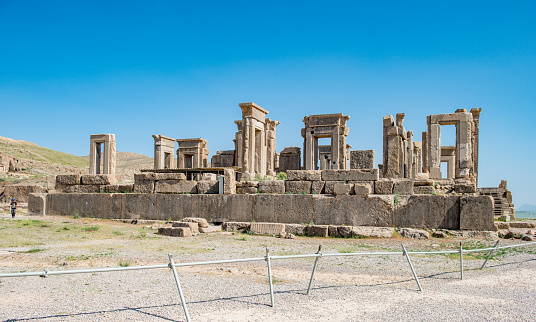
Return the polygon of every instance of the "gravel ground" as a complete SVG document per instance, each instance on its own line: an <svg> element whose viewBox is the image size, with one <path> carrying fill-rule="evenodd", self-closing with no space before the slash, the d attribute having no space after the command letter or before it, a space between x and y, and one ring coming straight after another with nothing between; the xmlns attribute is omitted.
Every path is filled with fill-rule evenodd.
<svg viewBox="0 0 536 322"><path fill-rule="evenodd" d="M313 288L309 296L305 295L314 259L272 260L276 306L271 308L266 262L254 262L177 268L192 321L256 321L279 320L310 321L367 320L533 320L535 315L536 267L536 245L501 252L490 261L487 268L479 270L485 253L464 257L465 275L460 281L459 257L440 255L413 255L412 260L424 291L419 292L406 259L401 256L324 257L320 260ZM456 249L461 241L468 247L482 247L495 244L493 240L435 239L421 241L402 239L346 239L301 237L289 240L270 237L228 233L206 234L191 238L174 238L155 235L152 229L112 221L55 217L17 216L16 227L8 214L0 215L0 272L40 271L46 267L50 271L91 267L117 267L120 262L130 265L168 264L167 253L173 253L176 263L264 256L265 247L270 247L272 255L315 253L320 243L324 253L399 251L402 241L408 250L423 250ZM47 278L31 277L0 278L0 321L107 321L111 320L148 321L185 321L184 314L172 273L168 268L151 270L51 276ZM1 239L15 239L15 235L22 236L17 245ZM29 219L38 220L31 229L23 224ZM90 232L77 227L102 227L96 232ZM521 242L500 240L502 245Z"/></svg>

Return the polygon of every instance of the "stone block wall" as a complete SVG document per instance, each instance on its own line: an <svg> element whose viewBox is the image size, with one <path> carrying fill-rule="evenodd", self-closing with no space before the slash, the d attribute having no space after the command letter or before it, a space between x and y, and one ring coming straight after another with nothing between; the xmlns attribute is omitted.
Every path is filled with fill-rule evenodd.
<svg viewBox="0 0 536 322"><path fill-rule="evenodd" d="M36 205L31 207L31 213L39 212L39 207L44 207L44 211L49 215L76 215L112 219L124 219L179 220L183 218L195 216L213 222L235 221L240 222L265 222L294 224L305 223L314 223L318 225L338 225L361 226L456 229L493 230L493 202L490 196L471 197L438 195L410 195L405 196L383 195L355 196L345 194L333 196L289 194L271 195L258 194L254 195L166 194L107 194L103 193L83 194L47 193L45 205L36 201Z"/></svg>

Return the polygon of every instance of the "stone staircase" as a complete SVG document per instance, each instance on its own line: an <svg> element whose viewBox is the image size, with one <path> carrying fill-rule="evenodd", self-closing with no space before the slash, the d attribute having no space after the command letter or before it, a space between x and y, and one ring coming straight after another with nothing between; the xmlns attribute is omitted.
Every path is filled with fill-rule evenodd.
<svg viewBox="0 0 536 322"><path fill-rule="evenodd" d="M487 195L492 197L494 201L494 217L502 219L506 221L515 220L515 207L512 201L512 193L506 189L506 180L502 180L498 188L479 188L478 191L480 195Z"/></svg>

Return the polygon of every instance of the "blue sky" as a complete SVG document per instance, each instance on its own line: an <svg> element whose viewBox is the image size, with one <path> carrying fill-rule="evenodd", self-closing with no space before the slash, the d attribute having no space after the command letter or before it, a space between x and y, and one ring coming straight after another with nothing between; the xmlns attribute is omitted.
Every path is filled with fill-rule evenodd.
<svg viewBox="0 0 536 322"><path fill-rule="evenodd" d="M459 108L481 107L480 186L498 186L501 179L507 179L517 205L536 204L534 161L536 157L533 124L536 119L536 2L532 1L325 1L16 1L0 0L0 111L2 115L1 136L30 141L53 149L78 155L88 155L90 134L115 133L118 150L153 155L153 133L182 138L201 137L206 138L212 155L218 150L232 149L236 127L233 121L242 117L237 103L252 101L270 111L269 117L281 122L277 130L277 151L291 145L302 146L300 131L304 115L331 113L350 115L348 143L355 149L375 149L377 164L382 162L382 116L406 112L405 128L415 132L417 139L426 128L426 115L453 112ZM445 130L443 144L453 143L453 131Z"/></svg>

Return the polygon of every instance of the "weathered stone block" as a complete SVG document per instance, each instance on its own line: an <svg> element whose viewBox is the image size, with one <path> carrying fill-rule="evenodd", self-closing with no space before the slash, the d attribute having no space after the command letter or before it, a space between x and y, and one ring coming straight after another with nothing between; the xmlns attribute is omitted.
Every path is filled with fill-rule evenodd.
<svg viewBox="0 0 536 322"><path fill-rule="evenodd" d="M19 203L23 203L28 202L28 195L31 193L42 193L46 192L44 188L40 186L36 185L31 185L18 184L14 185L8 185L4 187L4 199L8 204L11 199L15 199Z"/></svg>
<svg viewBox="0 0 536 322"><path fill-rule="evenodd" d="M134 185L132 184L122 184L120 185L106 185L101 187L105 193L126 193L133 192L134 190Z"/></svg>
<svg viewBox="0 0 536 322"><path fill-rule="evenodd" d="M205 181L199 181L197 184L197 193L200 194L218 194L219 190L219 181L215 180L207 180Z"/></svg>
<svg viewBox="0 0 536 322"><path fill-rule="evenodd" d="M287 170L287 180L292 181L318 181L322 180L322 177L321 172L323 171L317 170Z"/></svg>
<svg viewBox="0 0 536 322"><path fill-rule="evenodd" d="M306 234L306 225L298 224L286 224L286 226L285 228L287 233L290 233L299 236L305 236Z"/></svg>
<svg viewBox="0 0 536 322"><path fill-rule="evenodd" d="M71 186L73 187L77 187L77 193L97 193L101 192L101 186L99 185L79 185L77 186ZM102 192L104 192L103 190Z"/></svg>
<svg viewBox="0 0 536 322"><path fill-rule="evenodd" d="M156 180L156 173L152 172L143 172L145 173L135 174L134 175L135 182L140 181L152 181Z"/></svg>
<svg viewBox="0 0 536 322"><path fill-rule="evenodd" d="M460 198L460 230L494 230L494 221L493 200L491 196L468 196Z"/></svg>
<svg viewBox="0 0 536 322"><path fill-rule="evenodd" d="M56 178L56 184L63 185L77 185L81 184L81 176L77 174L70 174L68 175L57 175Z"/></svg>
<svg viewBox="0 0 536 322"><path fill-rule="evenodd" d="M93 175L82 175L81 178L81 184L84 185L109 185L116 184L117 182L115 175L105 174L97 174Z"/></svg>
<svg viewBox="0 0 536 322"><path fill-rule="evenodd" d="M281 180L266 180L264 181L260 181L259 184L259 193L285 194L285 181Z"/></svg>
<svg viewBox="0 0 536 322"><path fill-rule="evenodd" d="M401 236L405 238L416 239L429 239L429 234L427 231L423 230L407 228L397 228L396 230Z"/></svg>
<svg viewBox="0 0 536 322"><path fill-rule="evenodd" d="M454 191L458 193L476 193L477 190L476 185L475 183L467 182L456 182L454 185Z"/></svg>
<svg viewBox="0 0 536 322"><path fill-rule="evenodd" d="M331 237L340 237L340 234L338 232L338 226L336 226L330 225L328 228L328 235Z"/></svg>
<svg viewBox="0 0 536 322"><path fill-rule="evenodd" d="M158 234L163 235L174 237L192 237L192 234L189 228L181 227L162 227L158 229Z"/></svg>
<svg viewBox="0 0 536 322"><path fill-rule="evenodd" d="M430 194L432 195L436 193L436 191L434 187L432 186L414 186L413 189L414 194Z"/></svg>
<svg viewBox="0 0 536 322"><path fill-rule="evenodd" d="M306 232L307 236L316 237L328 237L329 227L328 225L310 225L306 227Z"/></svg>
<svg viewBox="0 0 536 322"><path fill-rule="evenodd" d="M531 222L511 222L509 223L503 223L506 224L510 227L508 228L525 228L529 229L536 228L536 224ZM499 224L501 223L496 223Z"/></svg>
<svg viewBox="0 0 536 322"><path fill-rule="evenodd" d="M258 188L259 184L259 181L238 181L240 182L236 182L236 187L238 188L251 187Z"/></svg>
<svg viewBox="0 0 536 322"><path fill-rule="evenodd" d="M153 173L154 180L186 180L186 175L183 173ZM151 180L149 179L144 179L147 180Z"/></svg>
<svg viewBox="0 0 536 322"><path fill-rule="evenodd" d="M221 232L222 230L222 226L216 225L215 226L203 227L199 227L199 232L202 233L208 233Z"/></svg>
<svg viewBox="0 0 536 322"><path fill-rule="evenodd" d="M232 169L224 169L224 189L223 193L226 194L235 194L236 192L236 186L235 171Z"/></svg>
<svg viewBox="0 0 536 322"><path fill-rule="evenodd" d="M371 194L372 192L372 188L370 184L366 183L355 183L354 185L353 194L361 196L367 196Z"/></svg>
<svg viewBox="0 0 536 322"><path fill-rule="evenodd" d="M134 193L151 193L151 194L155 192L155 181L143 181L137 180L133 186L133 189Z"/></svg>
<svg viewBox="0 0 536 322"><path fill-rule="evenodd" d="M187 217L182 219L182 222L186 222L197 223L200 229L201 228L208 228L209 226L208 222L205 218Z"/></svg>
<svg viewBox="0 0 536 322"><path fill-rule="evenodd" d="M412 195L413 193L413 181L409 179L395 179L394 182L393 190L393 194L408 195Z"/></svg>
<svg viewBox="0 0 536 322"><path fill-rule="evenodd" d="M192 234L198 234L199 232L199 226L197 222L174 222L172 225L172 227L184 227L189 228Z"/></svg>
<svg viewBox="0 0 536 322"><path fill-rule="evenodd" d="M325 182L323 181L312 181L311 190L311 194L322 194L324 191Z"/></svg>
<svg viewBox="0 0 536 322"><path fill-rule="evenodd" d="M236 193L239 194L256 194L257 192L257 188L253 187L237 187L236 189Z"/></svg>
<svg viewBox="0 0 536 322"><path fill-rule="evenodd" d="M223 224L223 230L228 231L238 231L245 232L249 230L251 224L248 222L226 222L224 223Z"/></svg>
<svg viewBox="0 0 536 322"><path fill-rule="evenodd" d="M341 237L348 238L352 237L355 238L388 238L392 237L393 233L393 228L385 227L379 227L357 226L338 226L338 232Z"/></svg>
<svg viewBox="0 0 536 322"><path fill-rule="evenodd" d="M417 179L419 180L414 180L413 183L414 186L434 186L434 181L430 179Z"/></svg>
<svg viewBox="0 0 536 322"><path fill-rule="evenodd" d="M324 187L324 194L334 194L334 186L339 183L345 183L345 181L326 181Z"/></svg>
<svg viewBox="0 0 536 322"><path fill-rule="evenodd" d="M284 232L285 232L285 226L284 224L274 223L251 223L250 230L251 231L257 234L266 235L279 235Z"/></svg>
<svg viewBox="0 0 536 322"><path fill-rule="evenodd" d="M28 196L28 214L31 215L46 215L46 198L47 194L45 193L30 193Z"/></svg>
<svg viewBox="0 0 536 322"><path fill-rule="evenodd" d="M374 167L375 155L374 150L358 150L356 151L350 151L350 169L373 169Z"/></svg>
<svg viewBox="0 0 536 322"><path fill-rule="evenodd" d="M389 194L393 194L393 191L394 183L392 180L388 179L382 179L375 182L375 194L380 194L384 195Z"/></svg>
<svg viewBox="0 0 536 322"><path fill-rule="evenodd" d="M322 170L322 180L327 181L374 181L379 179L379 169L354 169L352 170Z"/></svg>
<svg viewBox="0 0 536 322"><path fill-rule="evenodd" d="M353 185L352 184L338 183L334 185L333 192L334 195L347 195L351 194L353 189Z"/></svg>
<svg viewBox="0 0 536 322"><path fill-rule="evenodd" d="M155 182L154 191L156 193L179 193L177 194L186 193L191 193L189 194L197 193L197 181L175 180L161 180ZM136 183L135 186L136 188Z"/></svg>
<svg viewBox="0 0 536 322"><path fill-rule="evenodd" d="M217 175L213 173L203 173L202 176L201 180L208 181L213 181L217 179Z"/></svg>
<svg viewBox="0 0 536 322"><path fill-rule="evenodd" d="M287 193L296 194L310 194L311 192L312 182L310 181L285 181L285 190Z"/></svg>

